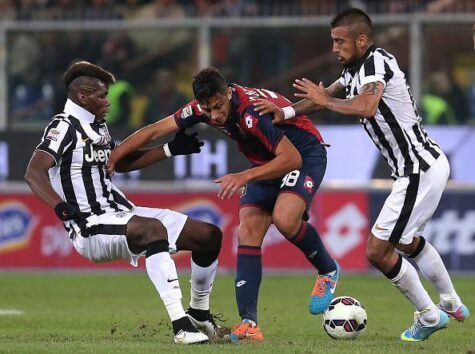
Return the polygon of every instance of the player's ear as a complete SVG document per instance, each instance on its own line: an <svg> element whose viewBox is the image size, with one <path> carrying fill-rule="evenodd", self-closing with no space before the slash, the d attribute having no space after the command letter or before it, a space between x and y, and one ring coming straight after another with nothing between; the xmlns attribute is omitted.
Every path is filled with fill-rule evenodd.
<svg viewBox="0 0 475 354"><path fill-rule="evenodd" d="M78 101L83 105L87 104L86 103L86 95L82 92L78 92L77 94L78 98Z"/></svg>
<svg viewBox="0 0 475 354"><path fill-rule="evenodd" d="M228 86L227 92L227 96L230 101L232 97L232 89L229 87Z"/></svg>
<svg viewBox="0 0 475 354"><path fill-rule="evenodd" d="M368 38L366 34L361 34L357 39L357 43L358 47L363 48L365 47L368 41Z"/></svg>

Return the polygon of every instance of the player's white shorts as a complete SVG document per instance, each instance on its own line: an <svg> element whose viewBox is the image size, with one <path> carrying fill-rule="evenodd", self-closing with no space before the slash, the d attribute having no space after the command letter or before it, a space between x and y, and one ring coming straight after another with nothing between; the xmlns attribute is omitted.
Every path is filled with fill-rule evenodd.
<svg viewBox="0 0 475 354"><path fill-rule="evenodd" d="M158 219L167 228L169 247L171 253L176 252L176 242L184 226L187 219L186 215L167 209L151 208L136 206L130 211L111 212L100 215L93 215L87 218L87 227L98 230L96 233L84 238L79 228L74 222L70 222L70 226L73 230L72 242L76 251L84 257L94 262L104 262L121 259L128 260L132 266L137 267L139 258L145 256L145 252L138 254L134 254L129 250L125 234L125 226L134 215L138 216Z"/></svg>
<svg viewBox="0 0 475 354"><path fill-rule="evenodd" d="M380 239L397 243L406 244L410 244L415 236L420 236L427 223L431 218L437 207L447 182L450 172L450 167L446 156L442 153L430 168L426 172L422 172L418 175L412 175L404 177L399 177L393 184L391 193L386 200L382 209L371 231L373 235Z"/></svg>

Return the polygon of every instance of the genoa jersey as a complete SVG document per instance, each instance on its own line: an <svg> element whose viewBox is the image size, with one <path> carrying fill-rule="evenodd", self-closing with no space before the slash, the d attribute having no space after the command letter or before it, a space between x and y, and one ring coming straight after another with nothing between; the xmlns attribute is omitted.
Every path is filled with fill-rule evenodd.
<svg viewBox="0 0 475 354"><path fill-rule="evenodd" d="M300 116L277 125L272 124L272 120L270 115L259 116L259 113L255 111L253 102L263 98L273 102L280 107L286 107L292 103L281 95L269 90L245 87L235 84L229 84L232 89L231 110L229 118L223 126L213 126L238 143L239 150L255 165L261 165L267 163L275 157L275 150L284 133L303 157L313 156L316 144L322 143L322 137L311 121L305 116ZM174 114L177 125L182 129L187 128L199 123L211 124L209 120L203 113L197 101L193 101L183 107Z"/></svg>
<svg viewBox="0 0 475 354"><path fill-rule="evenodd" d="M56 165L49 170L49 174L53 188L63 200L80 210L84 218L93 214L100 215L110 211L123 211L132 209L134 205L124 195L111 181L105 167L109 156L115 145L109 134L105 123L94 122L90 124L83 122L69 114L61 114L54 117L46 128L41 141L36 149L46 152L54 158Z"/></svg>

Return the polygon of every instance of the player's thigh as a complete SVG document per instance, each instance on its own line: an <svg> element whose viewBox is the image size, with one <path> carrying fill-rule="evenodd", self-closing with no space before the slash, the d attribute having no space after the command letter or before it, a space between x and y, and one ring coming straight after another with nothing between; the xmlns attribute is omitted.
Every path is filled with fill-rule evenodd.
<svg viewBox="0 0 475 354"><path fill-rule="evenodd" d="M404 245L409 245L413 243L415 237L420 235L435 211L445 188L450 171L449 165L445 155L441 154L434 164L425 172L415 175L411 175L399 178L394 182L391 193L386 200L384 205L372 229L372 233L378 238L395 243L400 243Z"/></svg>
<svg viewBox="0 0 475 354"><path fill-rule="evenodd" d="M319 149L315 155L310 157L304 157L302 167L298 170L291 171L283 177L280 187L279 197L284 194L292 194L295 196L300 198L304 203L304 211L301 210L301 203L295 202L294 204L297 209L291 212L295 214L302 213L301 218L308 220L308 212L314 196L322 182L326 169L326 151L324 147L318 144Z"/></svg>
<svg viewBox="0 0 475 354"><path fill-rule="evenodd" d="M255 246L261 246L264 237L272 221L271 213L256 206L245 206L239 209L239 216L238 241L240 245Z"/></svg>
<svg viewBox="0 0 475 354"><path fill-rule="evenodd" d="M184 226L176 242L177 250L183 250L194 251L202 253L215 252L219 252L221 246L222 234L220 228L212 224L188 218L187 219Z"/></svg>
<svg viewBox="0 0 475 354"><path fill-rule="evenodd" d="M281 192L278 197L272 215L272 221L277 228L285 237L290 238L296 235L301 225L304 213L306 212L306 205L307 201L299 194L287 192Z"/></svg>
<svg viewBox="0 0 475 354"><path fill-rule="evenodd" d="M188 217L184 214L168 209L153 208L136 206L134 209L134 215L147 218L152 218L158 220L165 227L170 251L172 252L176 252L177 248L176 242L185 224Z"/></svg>
<svg viewBox="0 0 475 354"><path fill-rule="evenodd" d="M121 259L128 260L132 265L137 266L141 254L134 254L129 248L127 241L126 234L127 224L133 216L133 212L115 212L103 214L99 216L93 215L87 219L87 225L80 229L73 221L69 224L75 231L73 235L72 240L74 247L79 254L93 262L106 262Z"/></svg>

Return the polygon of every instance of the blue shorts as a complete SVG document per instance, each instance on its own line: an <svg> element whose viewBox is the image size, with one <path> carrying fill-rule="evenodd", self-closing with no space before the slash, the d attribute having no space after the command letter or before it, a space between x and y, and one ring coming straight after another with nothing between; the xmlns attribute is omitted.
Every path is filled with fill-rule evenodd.
<svg viewBox="0 0 475 354"><path fill-rule="evenodd" d="M291 171L282 178L259 181L253 181L244 186L242 192L240 199L240 208L247 206L256 206L272 213L277 198L280 193L292 193L298 195L305 201L306 207L306 211L303 219L308 220L308 211L311 205L312 200L323 179L325 173L327 161L326 152L326 148L320 144L316 144L315 148L312 152L312 156L308 156L302 157L302 167L298 170Z"/></svg>

